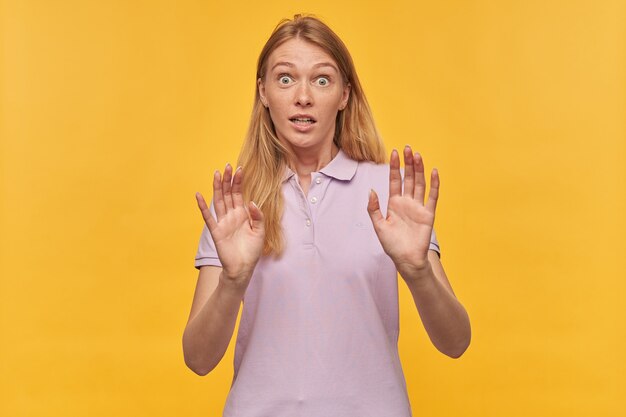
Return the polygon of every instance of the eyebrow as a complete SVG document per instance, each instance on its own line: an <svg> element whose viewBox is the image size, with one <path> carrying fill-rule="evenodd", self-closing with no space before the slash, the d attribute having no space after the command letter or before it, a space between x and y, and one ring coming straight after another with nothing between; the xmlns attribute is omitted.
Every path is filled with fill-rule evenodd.
<svg viewBox="0 0 626 417"><path fill-rule="evenodd" d="M330 67L334 69L335 71L339 73L337 66L329 62L322 62L313 66L313 68L326 67Z"/></svg>
<svg viewBox="0 0 626 417"><path fill-rule="evenodd" d="M337 66L330 62L321 62L314 65L313 64L313 68L328 67L332 68L333 69L337 72L339 73ZM276 67L281 66L286 66L291 68L295 67L295 64L285 61L280 61L282 62L277 62L272 68L272 72Z"/></svg>
<svg viewBox="0 0 626 417"><path fill-rule="evenodd" d="M273 71L276 67L281 66L293 67L296 66L292 63L288 62L277 62L272 68Z"/></svg>

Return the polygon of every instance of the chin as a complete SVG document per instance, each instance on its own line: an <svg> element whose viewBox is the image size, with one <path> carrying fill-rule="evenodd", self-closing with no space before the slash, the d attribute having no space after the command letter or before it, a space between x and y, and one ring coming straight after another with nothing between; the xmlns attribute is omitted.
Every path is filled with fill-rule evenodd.
<svg viewBox="0 0 626 417"><path fill-rule="evenodd" d="M289 148L294 150L299 149L305 150L303 149L323 148L327 146L332 148L332 138L328 141L311 134L298 134L282 135L278 134L279 139Z"/></svg>

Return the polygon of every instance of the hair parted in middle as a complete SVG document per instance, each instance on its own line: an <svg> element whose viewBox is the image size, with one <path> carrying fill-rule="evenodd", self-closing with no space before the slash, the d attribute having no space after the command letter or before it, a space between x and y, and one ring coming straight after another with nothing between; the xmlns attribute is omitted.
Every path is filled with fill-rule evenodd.
<svg viewBox="0 0 626 417"><path fill-rule="evenodd" d="M357 161L371 161L377 163L384 163L386 158L384 145L376 128L370 108L360 83L351 57L344 43L325 23L313 16L297 14L293 19L284 19L276 27L261 52L257 64L256 81L265 79L269 55L279 46L291 39L300 39L320 47L336 61L344 82L350 86L350 94L346 107L338 112L333 142L350 158ZM245 178L243 185L243 194L246 201L253 200L265 215L265 234L264 255L280 256L283 249L283 238L281 224L283 201L281 190L285 168L289 165L291 156L289 150L282 144L277 136L268 110L263 104L257 87L249 128L239 156L238 166L242 166Z"/></svg>

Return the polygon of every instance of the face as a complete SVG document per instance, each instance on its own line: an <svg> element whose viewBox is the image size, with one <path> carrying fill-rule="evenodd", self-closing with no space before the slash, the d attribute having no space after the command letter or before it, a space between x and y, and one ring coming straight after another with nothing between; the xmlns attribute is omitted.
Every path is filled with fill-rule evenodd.
<svg viewBox="0 0 626 417"><path fill-rule="evenodd" d="M299 39L291 39L275 49L268 57L266 75L257 82L262 103L268 108L277 135L283 144L294 151L321 152L328 152L332 149L337 113L345 107L349 97L350 87L345 83L333 58L320 47Z"/></svg>

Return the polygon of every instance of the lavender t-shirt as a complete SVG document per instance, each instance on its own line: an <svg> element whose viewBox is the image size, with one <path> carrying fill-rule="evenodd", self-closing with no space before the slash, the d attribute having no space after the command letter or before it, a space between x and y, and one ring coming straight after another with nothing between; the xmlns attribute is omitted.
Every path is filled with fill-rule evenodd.
<svg viewBox="0 0 626 417"><path fill-rule="evenodd" d="M233 380L223 413L225 417L402 417L412 416L397 347L399 330L397 272L391 259L385 254L375 233L366 208L370 188L378 193L383 214L387 206L389 166L351 160L341 151L321 172L314 172L308 195L304 195L293 172L288 171L283 182L284 210L282 225L286 247L281 258L261 257L244 296L243 310L236 342ZM205 225L194 264L198 267L206 265L221 266L211 237ZM433 232L430 249L439 252L439 245Z"/></svg>

